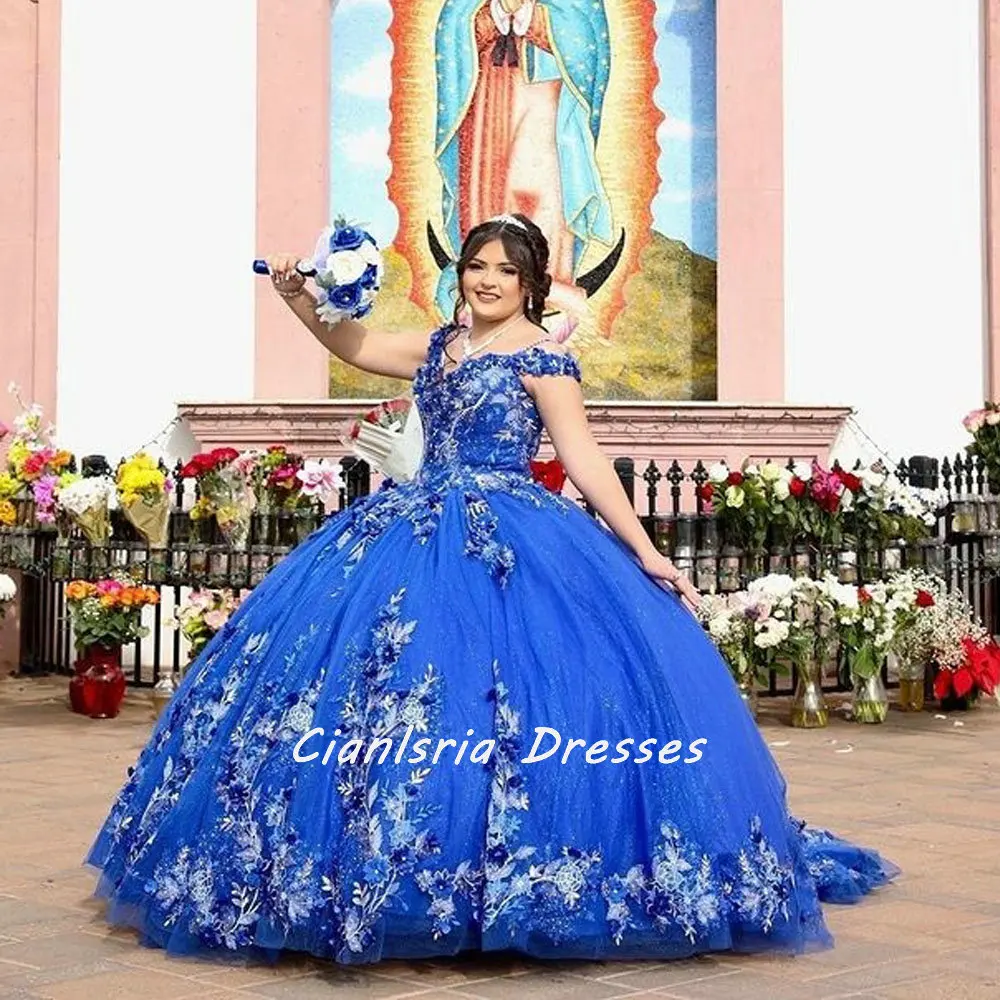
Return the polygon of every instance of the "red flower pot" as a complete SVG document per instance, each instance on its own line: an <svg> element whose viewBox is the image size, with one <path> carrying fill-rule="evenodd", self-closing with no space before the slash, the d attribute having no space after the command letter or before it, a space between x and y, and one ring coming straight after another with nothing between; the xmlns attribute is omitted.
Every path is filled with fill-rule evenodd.
<svg viewBox="0 0 1000 1000"><path fill-rule="evenodd" d="M75 674L70 680L69 691L71 708L74 712L94 718L114 718L119 712L126 690L126 680L121 665L121 646L92 645L84 649L81 656L74 664Z"/></svg>

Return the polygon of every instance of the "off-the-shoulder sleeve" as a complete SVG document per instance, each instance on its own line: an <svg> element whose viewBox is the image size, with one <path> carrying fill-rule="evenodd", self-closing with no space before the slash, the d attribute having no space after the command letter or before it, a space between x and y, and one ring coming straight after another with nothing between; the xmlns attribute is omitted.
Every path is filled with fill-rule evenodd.
<svg viewBox="0 0 1000 1000"><path fill-rule="evenodd" d="M537 376L548 375L566 375L575 378L578 382L582 380L581 368L577 359L569 353L556 353L540 347L534 347L515 357L517 374Z"/></svg>

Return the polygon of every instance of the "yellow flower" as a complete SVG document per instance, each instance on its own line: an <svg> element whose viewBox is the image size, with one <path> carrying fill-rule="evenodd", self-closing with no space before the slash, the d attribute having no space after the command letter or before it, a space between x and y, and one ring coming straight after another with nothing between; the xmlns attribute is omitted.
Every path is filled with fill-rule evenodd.
<svg viewBox="0 0 1000 1000"><path fill-rule="evenodd" d="M9 499L0 500L0 524L7 526L13 525L16 520L16 509Z"/></svg>
<svg viewBox="0 0 1000 1000"><path fill-rule="evenodd" d="M8 473L2 473L0 476L0 500L8 500L22 490L22 482Z"/></svg>
<svg viewBox="0 0 1000 1000"><path fill-rule="evenodd" d="M8 460L16 475L20 475L20 471L24 463L31 454L30 450L24 442L19 440L14 440L10 445L8 451Z"/></svg>
<svg viewBox="0 0 1000 1000"><path fill-rule="evenodd" d="M144 453L139 453L122 464L118 471L117 483L121 501L126 507L142 499L154 501L164 492L166 477L152 458Z"/></svg>
<svg viewBox="0 0 1000 1000"><path fill-rule="evenodd" d="M64 488L82 479L82 477L79 473L63 472L59 478L59 484L60 488Z"/></svg>
<svg viewBox="0 0 1000 1000"><path fill-rule="evenodd" d="M191 509L189 515L192 520L197 520L209 518L214 514L215 509L210 501L203 497L198 499Z"/></svg>

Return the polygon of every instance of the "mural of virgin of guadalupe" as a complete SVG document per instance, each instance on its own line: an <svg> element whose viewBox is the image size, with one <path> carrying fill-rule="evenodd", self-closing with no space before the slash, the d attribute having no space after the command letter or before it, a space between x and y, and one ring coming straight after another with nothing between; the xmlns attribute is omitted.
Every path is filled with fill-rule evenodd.
<svg viewBox="0 0 1000 1000"><path fill-rule="evenodd" d="M442 180L442 210L445 234L453 260L465 234L478 222L499 214L519 211L532 218L548 237L552 253L553 305L581 298L582 293L573 287L586 251L594 240L609 246L614 242L611 206L597 166L596 149L612 57L604 3L596 0L446 0L439 16L436 33L437 119L435 158ZM441 314L450 317L456 281L453 266L443 271L436 297Z"/></svg>

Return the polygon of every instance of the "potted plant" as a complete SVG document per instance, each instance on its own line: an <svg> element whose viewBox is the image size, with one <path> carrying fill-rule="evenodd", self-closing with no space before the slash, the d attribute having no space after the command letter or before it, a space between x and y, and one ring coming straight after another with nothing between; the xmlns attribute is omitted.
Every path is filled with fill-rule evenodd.
<svg viewBox="0 0 1000 1000"><path fill-rule="evenodd" d="M122 646L148 634L148 629L142 625L142 609L159 601L159 595L156 589L133 585L131 581L121 576L112 576L96 582L74 580L66 585L65 592L78 653L74 676L70 682L70 700L73 711L95 718L109 718L117 715L125 694L125 678L121 665Z"/></svg>

